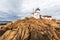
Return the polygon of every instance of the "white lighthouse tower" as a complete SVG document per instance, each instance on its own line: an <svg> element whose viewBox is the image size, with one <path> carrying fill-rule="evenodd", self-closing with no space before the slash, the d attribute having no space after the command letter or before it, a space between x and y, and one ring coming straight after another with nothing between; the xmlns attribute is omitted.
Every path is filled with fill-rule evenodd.
<svg viewBox="0 0 60 40"><path fill-rule="evenodd" d="M38 7L33 13L33 17L37 19L41 18L40 17L40 9Z"/></svg>

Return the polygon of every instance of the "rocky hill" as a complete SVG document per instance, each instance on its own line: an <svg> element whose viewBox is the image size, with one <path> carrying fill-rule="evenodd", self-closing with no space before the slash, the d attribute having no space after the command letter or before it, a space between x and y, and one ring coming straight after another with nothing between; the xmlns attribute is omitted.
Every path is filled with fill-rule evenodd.
<svg viewBox="0 0 60 40"><path fill-rule="evenodd" d="M26 18L22 20L17 20L7 24L7 25L2 26L4 27L0 27L0 40L60 40L60 23L58 22L55 21L57 20L50 20L40 19L30 18Z"/></svg>

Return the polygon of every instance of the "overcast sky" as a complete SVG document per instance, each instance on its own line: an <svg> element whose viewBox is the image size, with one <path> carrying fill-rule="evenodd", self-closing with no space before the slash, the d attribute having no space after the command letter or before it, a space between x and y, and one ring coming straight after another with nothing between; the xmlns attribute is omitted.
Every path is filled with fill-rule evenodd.
<svg viewBox="0 0 60 40"><path fill-rule="evenodd" d="M26 17L31 16L32 11L33 13L33 7L35 10L38 6L41 10L40 14L41 12L41 15L50 15L54 18L56 19L60 19L60 0L0 0L0 21L3 20L13 20L25 17L28 16Z"/></svg>

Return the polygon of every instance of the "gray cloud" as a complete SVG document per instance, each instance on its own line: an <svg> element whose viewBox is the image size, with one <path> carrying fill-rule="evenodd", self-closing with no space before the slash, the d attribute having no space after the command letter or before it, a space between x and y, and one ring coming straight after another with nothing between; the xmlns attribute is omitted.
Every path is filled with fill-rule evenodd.
<svg viewBox="0 0 60 40"><path fill-rule="evenodd" d="M0 17L1 21L2 19L5 20L12 20L17 19L21 17L23 18L24 17L30 17L32 12L33 12L33 7L34 9L38 7L41 9L41 14L44 15L49 15L53 16L53 18L60 19L60 0L0 0L0 15L1 19ZM57 17L58 17L59 18L57 18Z"/></svg>

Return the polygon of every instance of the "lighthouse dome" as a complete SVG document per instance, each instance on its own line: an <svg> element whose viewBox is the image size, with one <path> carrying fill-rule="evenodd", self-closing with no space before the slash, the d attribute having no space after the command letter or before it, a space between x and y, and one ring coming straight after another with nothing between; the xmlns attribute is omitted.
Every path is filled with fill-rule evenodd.
<svg viewBox="0 0 60 40"><path fill-rule="evenodd" d="M40 9L38 8L34 11L36 12L40 12Z"/></svg>

